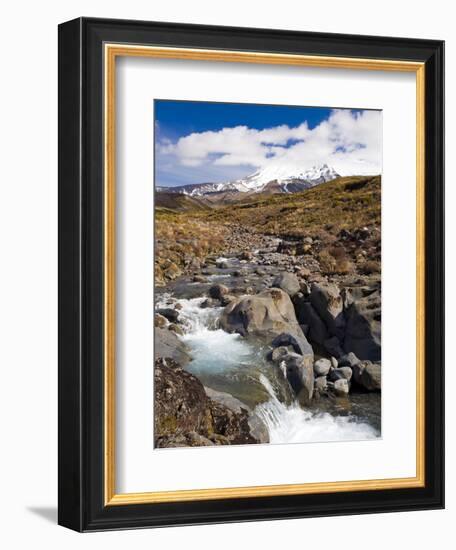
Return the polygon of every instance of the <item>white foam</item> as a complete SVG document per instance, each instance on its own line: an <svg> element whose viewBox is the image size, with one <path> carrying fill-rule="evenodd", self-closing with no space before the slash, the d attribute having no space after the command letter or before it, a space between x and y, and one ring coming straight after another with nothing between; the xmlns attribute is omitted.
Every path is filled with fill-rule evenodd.
<svg viewBox="0 0 456 550"><path fill-rule="evenodd" d="M379 438L379 433L374 428L366 423L357 421L353 416L334 416L328 413L316 414L302 408L296 402L289 405L279 402L268 379L261 374L260 380L270 395L270 400L257 406L255 412L267 426L269 433L270 443L295 443L363 440Z"/></svg>

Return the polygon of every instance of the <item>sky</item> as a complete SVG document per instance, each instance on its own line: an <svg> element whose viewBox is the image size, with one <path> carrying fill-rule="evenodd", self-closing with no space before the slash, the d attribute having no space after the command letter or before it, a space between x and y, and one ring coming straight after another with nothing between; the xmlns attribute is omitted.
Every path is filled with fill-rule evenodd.
<svg viewBox="0 0 456 550"><path fill-rule="evenodd" d="M234 181L271 165L289 168L291 172L302 171L325 164L333 168L341 175L381 174L381 150L382 128L381 111L247 104L155 100L155 180L157 186L174 186L197 183Z"/></svg>

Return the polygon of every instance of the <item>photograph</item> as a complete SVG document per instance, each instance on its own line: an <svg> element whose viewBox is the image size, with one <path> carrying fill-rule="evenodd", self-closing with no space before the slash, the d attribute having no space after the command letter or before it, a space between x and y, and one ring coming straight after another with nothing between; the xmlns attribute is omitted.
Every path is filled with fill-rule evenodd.
<svg viewBox="0 0 456 550"><path fill-rule="evenodd" d="M382 111L359 107L275 105L155 99L153 103L154 123L154 211L154 302L154 448L199 447L229 445L356 441L381 438L381 254Z"/></svg>

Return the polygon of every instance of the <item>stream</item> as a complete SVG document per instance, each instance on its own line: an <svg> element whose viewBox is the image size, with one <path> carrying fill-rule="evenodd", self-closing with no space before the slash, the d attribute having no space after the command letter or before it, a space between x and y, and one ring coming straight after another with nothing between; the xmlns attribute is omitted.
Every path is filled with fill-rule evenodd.
<svg viewBox="0 0 456 550"><path fill-rule="evenodd" d="M295 399L287 381L278 368L265 359L268 349L262 342L225 332L218 325L218 320L223 308L219 307L201 308L205 298L199 285L185 281L177 281L173 288L160 293L156 306L163 308L179 305L179 321L184 333L181 337L188 347L192 358L186 369L193 374L206 386L218 391L227 392L247 405L264 423L268 429L270 443L297 443L307 442L365 440L380 437L380 395L372 393L351 393L348 398L326 398L313 402L311 407L303 408ZM212 277L211 282L216 278L224 284L228 277L223 273Z"/></svg>

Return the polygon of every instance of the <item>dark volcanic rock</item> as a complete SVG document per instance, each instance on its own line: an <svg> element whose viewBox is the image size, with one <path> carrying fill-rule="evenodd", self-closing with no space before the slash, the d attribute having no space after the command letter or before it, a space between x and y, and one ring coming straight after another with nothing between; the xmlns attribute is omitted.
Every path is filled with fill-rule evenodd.
<svg viewBox="0 0 456 550"><path fill-rule="evenodd" d="M155 393L154 419L155 425L155 443L156 447L177 446L192 446L218 444L245 444L259 442L250 434L249 415L247 410L241 408L238 412L232 410L223 404L210 399L207 395L203 385L194 375L182 369L176 361L168 359L156 359L154 373Z"/></svg>
<svg viewBox="0 0 456 550"><path fill-rule="evenodd" d="M370 361L362 361L353 367L353 380L361 387L369 391L381 391L381 365L377 363L373 363Z"/></svg>
<svg viewBox="0 0 456 550"><path fill-rule="evenodd" d="M170 322L177 322L179 317L179 312L174 309L170 308L162 308L157 310L157 313L164 317Z"/></svg>
<svg viewBox="0 0 456 550"><path fill-rule="evenodd" d="M303 296L297 296L294 300L295 308L297 317L300 324L304 324L309 327L308 334L310 340L323 346L325 340L327 340L329 336L326 326L313 307L311 303L306 300Z"/></svg>
<svg viewBox="0 0 456 550"><path fill-rule="evenodd" d="M345 324L345 319L343 313L343 299L336 284L316 284L314 283L311 288L310 301L313 307L325 324L330 335L339 337L339 339L343 337Z"/></svg>
<svg viewBox="0 0 456 550"><path fill-rule="evenodd" d="M280 334L272 341L271 345L274 347L278 347L291 346L295 352L303 356L307 356L313 359L313 352L312 348L303 334L293 334L286 332Z"/></svg>
<svg viewBox="0 0 456 550"><path fill-rule="evenodd" d="M283 359L282 366L283 364L286 377L290 385L301 404L308 405L311 401L313 396L314 382L313 361L307 357L304 357L296 353L290 353Z"/></svg>
<svg viewBox="0 0 456 550"><path fill-rule="evenodd" d="M346 327L344 341L344 348L348 351L354 352L359 359L366 360L379 361L381 358L381 302L380 293L377 291L353 303L349 306L345 313L346 319Z"/></svg>
<svg viewBox="0 0 456 550"><path fill-rule="evenodd" d="M229 288L223 285L219 284L215 284L209 288L209 296L214 299L220 299L229 292Z"/></svg>

